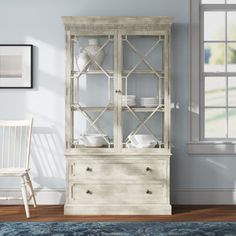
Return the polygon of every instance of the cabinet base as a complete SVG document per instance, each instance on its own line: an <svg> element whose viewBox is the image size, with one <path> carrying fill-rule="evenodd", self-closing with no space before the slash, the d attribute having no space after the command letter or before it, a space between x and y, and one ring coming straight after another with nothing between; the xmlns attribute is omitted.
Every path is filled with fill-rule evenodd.
<svg viewBox="0 0 236 236"><path fill-rule="evenodd" d="M170 215L172 214L172 210L171 205L167 204L154 204L132 205L80 205L66 204L64 207L64 215Z"/></svg>

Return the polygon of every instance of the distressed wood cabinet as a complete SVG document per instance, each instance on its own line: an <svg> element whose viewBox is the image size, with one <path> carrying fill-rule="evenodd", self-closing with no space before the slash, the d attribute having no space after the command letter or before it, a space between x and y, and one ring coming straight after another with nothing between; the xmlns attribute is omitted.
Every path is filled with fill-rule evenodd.
<svg viewBox="0 0 236 236"><path fill-rule="evenodd" d="M66 192L65 214L86 215L102 214L117 215L133 214L148 215L171 214L170 195L170 182L169 178L171 153L170 146L170 30L173 18L165 17L63 17L65 28L66 50L66 76L65 137L66 179L67 183Z"/></svg>

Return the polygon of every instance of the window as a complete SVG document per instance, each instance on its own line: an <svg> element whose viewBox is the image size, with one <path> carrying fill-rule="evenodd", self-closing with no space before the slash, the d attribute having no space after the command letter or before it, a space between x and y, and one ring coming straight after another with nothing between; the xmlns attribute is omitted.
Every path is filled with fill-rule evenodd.
<svg viewBox="0 0 236 236"><path fill-rule="evenodd" d="M194 153L205 153L230 154L235 153L236 147L236 0L191 0L191 38L190 42L191 50L191 78L190 101L190 124L191 128L189 150Z"/></svg>

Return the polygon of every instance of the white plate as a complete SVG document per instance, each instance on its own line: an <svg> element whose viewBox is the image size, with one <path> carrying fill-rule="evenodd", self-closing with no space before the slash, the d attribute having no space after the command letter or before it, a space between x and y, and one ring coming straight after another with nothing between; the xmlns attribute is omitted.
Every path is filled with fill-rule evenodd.
<svg viewBox="0 0 236 236"><path fill-rule="evenodd" d="M147 101L149 102L145 101L140 101L141 104L158 104L158 101Z"/></svg>
<svg viewBox="0 0 236 236"><path fill-rule="evenodd" d="M140 104L158 104L158 102L156 101L154 102L140 102Z"/></svg>
<svg viewBox="0 0 236 236"><path fill-rule="evenodd" d="M140 102L140 104L158 104L158 102Z"/></svg>
<svg viewBox="0 0 236 236"><path fill-rule="evenodd" d="M159 102L157 101L140 101L140 103L149 104L157 104Z"/></svg>
<svg viewBox="0 0 236 236"><path fill-rule="evenodd" d="M158 106L158 104L139 104L142 106L146 106L144 107L149 106Z"/></svg>
<svg viewBox="0 0 236 236"><path fill-rule="evenodd" d="M158 98L154 97L140 97L140 100L158 100Z"/></svg>
<svg viewBox="0 0 236 236"><path fill-rule="evenodd" d="M157 99L146 99L148 100L144 99L140 99L141 102L157 102L159 100Z"/></svg>

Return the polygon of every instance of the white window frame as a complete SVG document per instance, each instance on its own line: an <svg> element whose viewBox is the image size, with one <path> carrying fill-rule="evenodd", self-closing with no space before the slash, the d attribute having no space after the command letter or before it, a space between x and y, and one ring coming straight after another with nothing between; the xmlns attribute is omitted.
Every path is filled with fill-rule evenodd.
<svg viewBox="0 0 236 236"><path fill-rule="evenodd" d="M189 42L190 50L190 70L189 107L189 123L190 129L188 147L188 153L196 155L231 155L236 154L236 139L224 139L226 138L211 140L204 139L203 135L204 129L204 118L203 114L204 104L201 98L203 97L204 89L202 75L202 68L201 59L202 55L201 51L203 46L202 44L203 30L203 19L203 8L209 10L236 10L236 4L231 4L223 5L223 9L221 4L213 4L201 5L201 0L190 0L190 30L189 28L190 38Z"/></svg>

